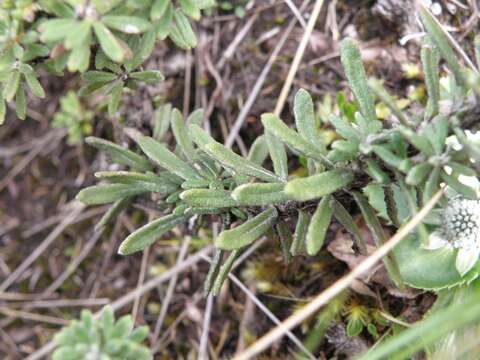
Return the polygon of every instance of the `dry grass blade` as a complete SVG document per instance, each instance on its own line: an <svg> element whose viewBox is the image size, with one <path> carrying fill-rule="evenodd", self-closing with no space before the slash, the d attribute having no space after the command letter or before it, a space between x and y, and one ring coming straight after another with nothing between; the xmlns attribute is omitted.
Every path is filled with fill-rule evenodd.
<svg viewBox="0 0 480 360"><path fill-rule="evenodd" d="M331 286L317 296L310 302L303 307L265 335L244 351L233 358L235 360L245 360L250 359L269 347L272 343L279 339L288 331L302 323L306 319L351 285L355 279L366 272L371 269L412 231L420 224L422 220L430 211L443 195L444 190L440 189L430 200L411 220L398 230L396 234L369 256L348 274L337 281Z"/></svg>
<svg viewBox="0 0 480 360"><path fill-rule="evenodd" d="M307 27L297 50L285 82L277 102L274 112L277 116L279 116L283 108L289 93L290 89L299 66L302 59L309 40L319 16L321 10L323 5L324 0L317 0L316 2L310 18L308 22Z"/></svg>
<svg viewBox="0 0 480 360"><path fill-rule="evenodd" d="M49 235L8 277L0 286L0 292L3 292L19 278L23 273L53 242L80 214L85 208L85 205L78 203L74 203L74 208L64 219Z"/></svg>

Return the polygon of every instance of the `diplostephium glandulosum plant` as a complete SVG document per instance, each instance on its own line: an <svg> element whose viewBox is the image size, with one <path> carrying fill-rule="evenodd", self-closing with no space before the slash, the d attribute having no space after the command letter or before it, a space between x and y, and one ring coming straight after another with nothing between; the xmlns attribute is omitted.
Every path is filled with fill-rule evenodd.
<svg viewBox="0 0 480 360"><path fill-rule="evenodd" d="M421 110L401 110L379 80L367 78L357 46L353 40L345 39L341 46L341 60L355 100L353 113L333 113L323 125L315 118L313 100L305 90L299 90L295 96L293 109L296 131L272 113L263 114L260 119L266 131L252 145L246 157L240 156L217 141L202 128L203 114L199 109L186 119L168 104L162 107L152 136L137 136L136 141L143 154L126 149L108 141L91 137L86 142L110 155L113 161L126 167L125 171L103 171L95 174L104 183L81 190L77 198L89 205L114 203L100 223L101 227L138 196L153 193L165 215L139 228L124 240L119 249L120 254L127 255L144 249L176 226L194 222L201 224L204 217L219 221L224 228L214 240L216 251L205 284L206 292L217 293L237 256L255 241L265 235L279 240L285 261L299 254L315 255L323 246L330 223L335 219L352 235L357 252L366 253L366 243L351 213L359 209L378 247L387 240L386 226L397 228L407 221L444 185L448 194L416 230L396 248L393 254L383 259L392 281L401 289L406 285L422 289L439 290L469 283L477 278L479 274L477 241L478 227L476 212L478 208L477 189L464 179L476 180L480 149L472 134L479 91L477 70L467 69L460 64L442 30L428 12L422 11L421 16L427 32L421 54L428 100ZM304 160L307 176L299 177L289 173L287 152ZM325 126L333 127L338 137L331 145L323 142L318 130ZM393 116L381 122L376 115L376 99L390 108ZM176 139L171 148L162 137L169 125ZM446 61L447 73L440 70L440 60ZM266 160L269 155L273 170L267 169ZM449 246L439 247L439 237Z"/></svg>
<svg viewBox="0 0 480 360"><path fill-rule="evenodd" d="M163 77L159 70L146 70L141 66L151 54L157 41L169 38L180 48L189 49L196 46L197 38L191 24L191 20L200 20L201 11L214 5L214 0L117 0L113 1L93 0L5 0L0 3L0 124L4 121L8 102L14 105L17 117L25 120L27 113L27 91L37 98L45 98L45 92L38 78L41 70L55 76L63 76L66 71L83 73L85 85L81 91L82 96L97 92L109 96L108 110L111 115L117 111L124 88L135 89L138 83L149 83L161 81Z"/></svg>

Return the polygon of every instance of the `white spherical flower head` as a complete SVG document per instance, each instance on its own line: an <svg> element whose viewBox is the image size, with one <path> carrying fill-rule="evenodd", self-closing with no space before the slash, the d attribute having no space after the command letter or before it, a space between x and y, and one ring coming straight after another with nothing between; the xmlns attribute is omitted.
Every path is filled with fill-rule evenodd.
<svg viewBox="0 0 480 360"><path fill-rule="evenodd" d="M480 254L480 201L476 200L469 200L458 197L450 200L443 214L442 225L440 229L432 233L429 238L429 243L426 248L432 250L444 247L458 249L456 264L457 271L463 276L474 266L478 259Z"/></svg>
<svg viewBox="0 0 480 360"><path fill-rule="evenodd" d="M450 201L444 211L443 218L443 230L446 240L455 248L459 248L472 249L479 246L480 232L480 201L475 200L459 199L457 198Z"/></svg>

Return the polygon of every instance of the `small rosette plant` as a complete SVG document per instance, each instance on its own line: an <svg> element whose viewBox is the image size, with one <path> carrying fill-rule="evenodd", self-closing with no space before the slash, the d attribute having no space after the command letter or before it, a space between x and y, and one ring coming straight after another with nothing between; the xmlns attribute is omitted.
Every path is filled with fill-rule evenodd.
<svg viewBox="0 0 480 360"><path fill-rule="evenodd" d="M54 340L57 347L52 356L52 360L79 360L90 359L133 360L147 360L154 359L150 349L142 344L148 336L149 330L147 326L138 327L134 329L133 321L130 315L123 316L117 321L115 321L113 310L107 305L102 311L100 318L96 319L90 311L83 310L79 320L73 320L71 323L56 334Z"/></svg>

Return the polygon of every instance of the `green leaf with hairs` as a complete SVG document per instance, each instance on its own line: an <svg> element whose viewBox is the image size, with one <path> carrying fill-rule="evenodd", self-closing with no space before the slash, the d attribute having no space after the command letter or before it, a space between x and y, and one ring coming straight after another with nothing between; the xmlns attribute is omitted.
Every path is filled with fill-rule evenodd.
<svg viewBox="0 0 480 360"><path fill-rule="evenodd" d="M423 182L427 177L432 170L432 165L426 162L415 165L411 168L407 174L406 180L407 184L414 186L415 186Z"/></svg>
<svg viewBox="0 0 480 360"><path fill-rule="evenodd" d="M361 233L355 221L350 214L340 202L333 198L332 198L330 202L330 206L332 210L334 216L337 220L355 239L355 243L359 250L362 255L367 255L367 251L366 242Z"/></svg>
<svg viewBox="0 0 480 360"><path fill-rule="evenodd" d="M225 190L203 189L192 189L184 191L180 194L180 198L188 204L188 205L196 207L213 208L218 208L233 207L237 205L237 202L231 197L230 192Z"/></svg>
<svg viewBox="0 0 480 360"><path fill-rule="evenodd" d="M292 198L298 201L306 201L321 197L332 193L348 185L354 178L353 174L347 170L343 169L336 169L333 170L314 175L304 178L295 179L288 182L285 187L285 193Z"/></svg>
<svg viewBox="0 0 480 360"><path fill-rule="evenodd" d="M428 33L435 44L439 50L442 56L445 60L447 62L448 66L453 73L458 83L463 87L465 87L466 83L465 77L462 70L458 60L455 55L454 51L451 46L448 38L434 17L430 13L430 12L421 7L419 12L422 21Z"/></svg>
<svg viewBox="0 0 480 360"><path fill-rule="evenodd" d="M157 192L163 194L167 194L177 190L177 186L170 181L166 181L160 177L150 172L144 173L125 171L102 171L94 173L97 178L106 180L115 183L130 184L136 186L143 187L149 191L153 192Z"/></svg>
<svg viewBox="0 0 480 360"><path fill-rule="evenodd" d="M272 207L265 210L259 214L240 225L232 229L223 231L217 238L214 245L218 248L226 250L234 250L239 249L250 244L261 236L274 225L278 215L277 210L273 207Z"/></svg>
<svg viewBox="0 0 480 360"><path fill-rule="evenodd" d="M238 155L213 139L202 129L198 125L190 124L189 127L193 141L204 151L224 166L234 173L258 178L268 182L278 182L282 180L278 176L258 165Z"/></svg>
<svg viewBox="0 0 480 360"><path fill-rule="evenodd" d="M102 23L98 21L93 23L94 31L102 49L108 57L112 60L116 62L122 62L124 59L124 51L122 47L118 41L108 28Z"/></svg>
<svg viewBox="0 0 480 360"><path fill-rule="evenodd" d="M131 184L110 184L108 185L97 185L88 187L82 190L77 194L76 199L88 205L96 205L110 203L123 199L123 198L141 194L144 193L149 192L149 190L143 187L139 186L134 186Z"/></svg>
<svg viewBox="0 0 480 360"><path fill-rule="evenodd" d="M303 210L299 209L298 212L297 222L296 225L292 244L290 248L290 253L294 256L298 255L305 250L306 244L306 237L311 218L310 214Z"/></svg>
<svg viewBox="0 0 480 360"><path fill-rule="evenodd" d="M101 20L107 27L129 34L139 34L149 30L151 25L148 21L139 17L132 16L116 15L110 15L106 16L103 16Z"/></svg>
<svg viewBox="0 0 480 360"><path fill-rule="evenodd" d="M250 161L258 165L262 165L264 161L265 161L269 154L269 149L267 144L265 135L260 135L262 136L257 137L253 143L250 147L249 152L247 158Z"/></svg>
<svg viewBox="0 0 480 360"><path fill-rule="evenodd" d="M95 226L95 230L97 231L101 229L109 223L109 222L118 217L118 216L121 212L123 210L131 203L132 199L132 197L125 197L125 198L118 200L114 203L109 208L105 213L100 220Z"/></svg>
<svg viewBox="0 0 480 360"><path fill-rule="evenodd" d="M281 141L267 130L264 135L266 140L269 151L270 156L272 160L275 174L277 174L282 180L286 181L288 174L288 163L287 156L284 145Z"/></svg>
<svg viewBox="0 0 480 360"><path fill-rule="evenodd" d="M233 265L235 260L236 260L240 253L240 250L233 250L229 255L224 263L219 270L214 282L212 289L212 295L216 296L217 295L218 295L221 289L221 287L228 276L229 273Z"/></svg>
<svg viewBox="0 0 480 360"><path fill-rule="evenodd" d="M153 243L164 234L172 229L179 224L185 221L186 219L185 215L171 214L151 222L138 229L127 237L121 244L119 248L118 253L122 255L128 255L142 250Z"/></svg>
<svg viewBox="0 0 480 360"><path fill-rule="evenodd" d="M198 158L197 154L193 145L193 142L191 138L185 123L183 116L178 109L173 109L171 116L171 124L173 133L175 137L176 143L179 148L187 159L191 161L196 161Z"/></svg>
<svg viewBox="0 0 480 360"><path fill-rule="evenodd" d="M300 89L296 94L294 100L294 115L297 129L299 133L303 138L309 142L314 145L321 145L317 136L317 128L315 120L314 106L313 101L309 93L305 89Z"/></svg>
<svg viewBox="0 0 480 360"><path fill-rule="evenodd" d="M427 89L428 96L427 105L425 111L425 119L429 119L434 116L438 114L439 110L440 87L439 82L439 59L440 59L437 48L432 46L426 45L421 48L421 59L423 67L425 80L425 84Z"/></svg>
<svg viewBox="0 0 480 360"><path fill-rule="evenodd" d="M364 67L361 58L360 52L354 40L347 38L341 42L341 47L340 51L341 55L341 61L351 88L359 104L361 112L369 122L377 119L375 109L374 98L369 87Z"/></svg>
<svg viewBox="0 0 480 360"><path fill-rule="evenodd" d="M138 143L144 153L151 159L159 165L174 174L186 180L191 179L198 179L202 177L191 167L169 150L162 144L150 137L143 136L138 141Z"/></svg>
<svg viewBox="0 0 480 360"><path fill-rule="evenodd" d="M330 196L328 195L322 198L317 207L312 217L307 231L306 238L306 245L307 253L312 256L316 255L323 245L327 232L329 226L331 221L332 213L332 209L330 205Z"/></svg>
<svg viewBox="0 0 480 360"><path fill-rule="evenodd" d="M87 137L85 140L87 144L88 144L100 150L104 151L111 156L112 160L117 163L129 166L133 169L140 171L148 171L152 170L152 166L148 160L140 155L137 154L130 150L124 148L114 143L100 138L94 137Z"/></svg>
<svg viewBox="0 0 480 360"><path fill-rule="evenodd" d="M291 148L305 155L321 162L329 166L331 166L330 162L322 153L320 149L306 140L295 131L289 128L279 117L272 113L266 113L261 116L261 120L266 130L284 142Z"/></svg>
<svg viewBox="0 0 480 360"><path fill-rule="evenodd" d="M249 184L244 184L237 187L231 194L232 198L236 200L239 205L248 206L261 206L279 204L286 202L290 199L284 191L285 183L251 183Z"/></svg>

